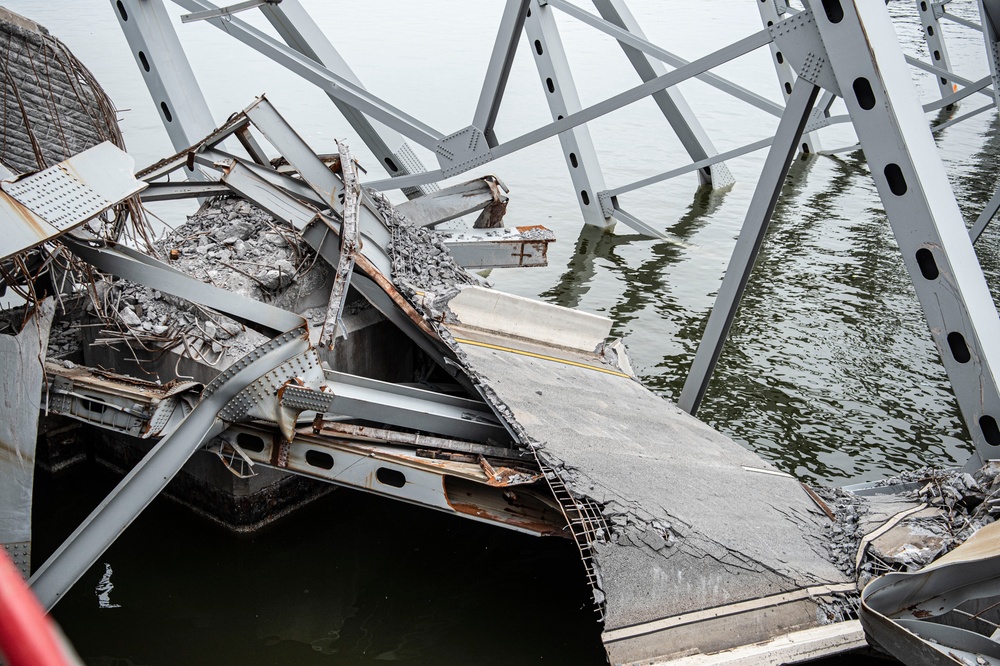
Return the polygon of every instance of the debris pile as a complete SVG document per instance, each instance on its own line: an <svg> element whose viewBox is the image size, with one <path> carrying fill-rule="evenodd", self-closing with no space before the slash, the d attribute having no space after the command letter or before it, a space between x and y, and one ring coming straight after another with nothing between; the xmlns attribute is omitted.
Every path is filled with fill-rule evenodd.
<svg viewBox="0 0 1000 666"><path fill-rule="evenodd" d="M155 251L175 268L216 287L302 314L314 325L321 326L325 318L331 275L327 265L302 241L296 230L240 197L215 197L204 204L186 223L170 231L154 243ZM188 355L215 365L222 355L233 361L265 341L264 337L228 318L160 292L124 280L99 290L107 326L98 342L111 343L125 340L151 351L182 346ZM482 283L457 264L437 233L411 223L380 194L372 193L373 202L392 232L391 258L394 283L432 318L440 316L459 285ZM361 302L348 305L348 314L368 304Z"/></svg>
<svg viewBox="0 0 1000 666"><path fill-rule="evenodd" d="M843 572L853 576L855 572L856 556L862 540L865 535L865 530L859 518L867 512L867 505L864 499L840 488L816 487L815 491L833 511L835 518L829 529L829 538L827 542L832 562Z"/></svg>
<svg viewBox="0 0 1000 666"><path fill-rule="evenodd" d="M243 296L292 310L303 310L324 300L328 274L326 266L299 238L296 231L247 201L234 197L221 197L209 200L182 225L170 231L155 243L155 250L175 268L209 284ZM224 355L234 360L264 342L267 338L228 318L156 290L122 280L101 289L101 306L110 326L102 332L104 342L125 340L149 350L160 350L182 345L190 356L215 364Z"/></svg>
<svg viewBox="0 0 1000 666"><path fill-rule="evenodd" d="M82 349L82 339L79 326L74 324L72 320L65 318L54 322L50 330L47 351L47 359L57 360L76 355Z"/></svg>
<svg viewBox="0 0 1000 666"><path fill-rule="evenodd" d="M829 546L833 560L842 571L854 574L858 559L858 548L865 548L857 572L859 588L876 576L893 571L915 571L927 565L964 542L982 527L995 521L1000 512L1000 461L991 461L974 474L928 468L886 479L877 483L875 487L899 489L891 498L900 510L898 520L876 535L871 534L864 518L877 502L886 502L886 496L863 497L838 489L824 489L821 493L826 501L834 508L836 519L830 528Z"/></svg>
<svg viewBox="0 0 1000 666"><path fill-rule="evenodd" d="M990 461L974 474L958 471L943 471L930 468L883 480L879 485L890 486L917 482L920 488L913 493L914 498L932 507L939 508L947 518L945 527L950 538L949 550L962 543L982 527L995 521L1000 512L1000 461Z"/></svg>
<svg viewBox="0 0 1000 666"><path fill-rule="evenodd" d="M455 295L458 286L482 283L457 264L439 234L414 224L396 210L382 194L372 193L372 198L378 211L392 231L392 242L389 249L392 261L393 281L399 289L412 298L417 292L432 293L439 296Z"/></svg>

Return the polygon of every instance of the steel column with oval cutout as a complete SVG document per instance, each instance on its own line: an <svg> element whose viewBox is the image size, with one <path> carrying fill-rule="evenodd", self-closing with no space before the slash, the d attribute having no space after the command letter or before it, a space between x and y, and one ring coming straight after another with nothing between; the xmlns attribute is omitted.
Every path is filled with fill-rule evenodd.
<svg viewBox="0 0 1000 666"><path fill-rule="evenodd" d="M553 120L559 120L581 109L582 107L566 54L558 30L552 9L533 0L530 4L530 14L525 21L525 31ZM601 228L613 227L616 220L603 210L597 194L605 189L604 177L589 130L586 125L581 125L558 134L560 144L584 220L587 224Z"/></svg>
<svg viewBox="0 0 1000 666"><path fill-rule="evenodd" d="M827 0L815 4L815 19L823 42L828 45L829 58L903 258L932 335L950 379L964 419L977 449L967 465L975 469L1000 453L1000 397L995 371L1000 368L1000 319L927 123L885 5L861 0Z"/></svg>
<svg viewBox="0 0 1000 666"><path fill-rule="evenodd" d="M950 71L951 65L938 17L936 3L932 0L916 0L916 6L923 30L923 37L926 42L932 65ZM936 74L935 78L941 97L943 98L955 92L956 88L954 83L946 77Z"/></svg>
<svg viewBox="0 0 1000 666"><path fill-rule="evenodd" d="M215 129L216 125L165 7L161 0L111 0L111 4L174 149L180 151L196 143Z"/></svg>

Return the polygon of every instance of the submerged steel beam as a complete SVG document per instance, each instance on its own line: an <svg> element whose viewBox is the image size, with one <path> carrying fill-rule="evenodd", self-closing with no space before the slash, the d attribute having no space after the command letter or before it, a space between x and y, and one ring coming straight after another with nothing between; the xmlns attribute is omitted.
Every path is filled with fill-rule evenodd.
<svg viewBox="0 0 1000 666"><path fill-rule="evenodd" d="M176 430L158 443L35 573L29 581L34 592L46 609L51 609L72 586L163 489L195 451L226 427L218 413L245 388L260 377L310 348L305 327L281 335L253 351L219 376L219 380L207 389L203 399Z"/></svg>
<svg viewBox="0 0 1000 666"><path fill-rule="evenodd" d="M970 230L970 237L973 243L977 242L1000 208L1000 189L998 189L984 207L977 219Z"/></svg>
<svg viewBox="0 0 1000 666"><path fill-rule="evenodd" d="M887 10L883 4L857 0L833 0L817 8L815 19L827 51L888 218L934 340L952 384L962 414L977 450L967 465L977 469L1000 452L1000 392L996 374L1000 369L1000 320L941 159L928 128Z"/></svg>
<svg viewBox="0 0 1000 666"><path fill-rule="evenodd" d="M952 68L934 2L926 0L916 0L917 11L920 18L923 30L923 37L926 43L931 58L932 64L950 72ZM955 85L948 77L941 75L936 75L936 83L942 99L955 91Z"/></svg>
<svg viewBox="0 0 1000 666"><path fill-rule="evenodd" d="M765 162L736 245L705 330L678 401L678 407L695 415L705 394L763 241L778 197L819 91L818 86L799 76L795 83Z"/></svg>

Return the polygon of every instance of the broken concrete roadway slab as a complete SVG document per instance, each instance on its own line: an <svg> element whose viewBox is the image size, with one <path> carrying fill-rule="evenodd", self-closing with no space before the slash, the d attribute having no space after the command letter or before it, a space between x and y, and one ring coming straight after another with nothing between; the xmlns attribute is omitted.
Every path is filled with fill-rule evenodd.
<svg viewBox="0 0 1000 666"><path fill-rule="evenodd" d="M473 372L497 394L535 446L542 462L554 469L575 496L597 501L611 527L611 536L593 544L605 602L605 642L614 663L686 651L711 651L754 642L817 624L817 596L829 598L854 590L849 578L832 564L825 542L829 520L794 479L606 364L596 355L488 336L460 326L451 328ZM691 613L760 599L734 612L726 621L712 626L682 620Z"/></svg>

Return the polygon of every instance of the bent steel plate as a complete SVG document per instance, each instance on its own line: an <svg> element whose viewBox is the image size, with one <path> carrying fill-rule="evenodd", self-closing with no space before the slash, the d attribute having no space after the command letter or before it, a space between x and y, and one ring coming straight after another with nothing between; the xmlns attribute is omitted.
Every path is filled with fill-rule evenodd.
<svg viewBox="0 0 1000 666"><path fill-rule="evenodd" d="M980 627L991 633L996 625L984 616L991 611L995 614L1000 590L1000 523L993 523L982 528L964 544L927 567L916 572L888 574L873 581L863 590L860 620L868 638L908 665L965 664L1000 664L1000 642L966 627Z"/></svg>
<svg viewBox="0 0 1000 666"><path fill-rule="evenodd" d="M73 229L147 187L133 176L134 159L109 142L103 142L52 167L13 179L0 182L0 224L4 231L0 243L0 259L5 259Z"/></svg>

